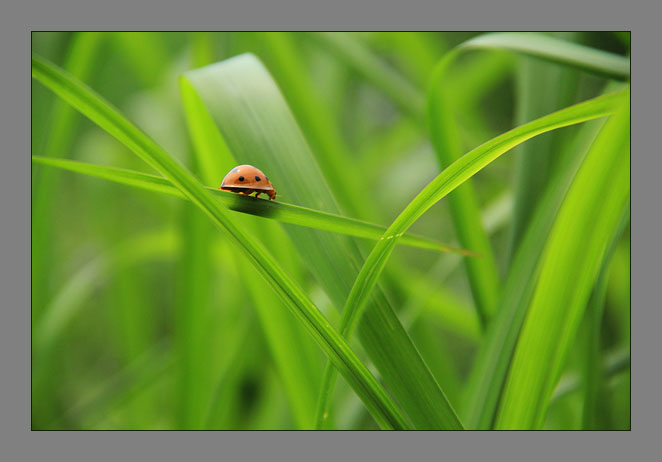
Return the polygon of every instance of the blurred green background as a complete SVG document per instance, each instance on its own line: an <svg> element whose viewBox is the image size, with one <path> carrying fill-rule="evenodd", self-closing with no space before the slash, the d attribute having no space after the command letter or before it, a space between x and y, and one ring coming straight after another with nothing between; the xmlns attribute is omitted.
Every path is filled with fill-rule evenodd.
<svg viewBox="0 0 662 462"><path fill-rule="evenodd" d="M310 429L326 358L293 316L284 314L289 331L273 329L268 312L286 309L238 250L187 201L32 163L32 429ZM247 52L254 53L273 75L323 172L348 172L346 185L334 175L325 175L344 215L387 226L443 168L434 152L424 117L425 92L435 66L450 50L481 33L449 32L289 33L115 33L34 32L31 49L87 83L209 186L219 187L222 177L208 180L198 168L177 81L184 72ZM543 429L630 429L630 241L628 213L624 231L617 236L595 284L599 298L584 313L544 419ZM461 418L465 390L485 335L463 259L457 255L398 246L381 280L384 292L420 354ZM447 82L452 91L463 153L524 122L604 93L613 80L554 63L504 52L476 52L461 56ZM545 191L567 165L558 159L569 157L582 133L580 124L539 136L497 159L472 179L480 216L492 250L500 284L506 283L516 250ZM118 142L33 79L31 99L32 155L55 157L155 173ZM262 218L232 214L242 226L249 226L335 327L339 324L339 308L278 224ZM379 428L351 388L341 378L331 400L333 429L374 429ZM443 199L413 225L412 232L458 246L467 246L457 235L458 218ZM544 34L622 56L629 56L630 34L621 32L565 32ZM348 342L362 359L371 364L356 335ZM366 256L375 241L354 239ZM279 192L279 179L265 171ZM296 203L286 194L278 200Z"/></svg>

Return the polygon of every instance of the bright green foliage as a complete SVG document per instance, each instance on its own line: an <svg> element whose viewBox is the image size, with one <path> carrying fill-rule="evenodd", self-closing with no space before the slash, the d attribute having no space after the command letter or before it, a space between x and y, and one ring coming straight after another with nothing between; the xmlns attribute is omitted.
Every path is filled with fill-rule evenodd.
<svg viewBox="0 0 662 462"><path fill-rule="evenodd" d="M34 33L32 68L32 429L628 429L629 425L630 330L629 33L442 33L438 32L300 33L129 33ZM221 179L235 164L254 164L268 175L278 194L275 202L218 190Z"/></svg>

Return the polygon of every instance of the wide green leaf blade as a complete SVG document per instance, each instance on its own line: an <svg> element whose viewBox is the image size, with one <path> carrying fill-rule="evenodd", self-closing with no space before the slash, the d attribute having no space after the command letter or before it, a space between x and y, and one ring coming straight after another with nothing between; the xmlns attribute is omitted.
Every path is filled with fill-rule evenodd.
<svg viewBox="0 0 662 462"><path fill-rule="evenodd" d="M210 187L205 187L223 206L236 212L248 214L306 227L374 240L380 238L386 228L382 226L355 219L315 210L283 202L257 199L240 195ZM163 177L130 170L56 158L32 156L33 162L104 179L154 192L187 199L184 194ZM402 237L401 244L419 248L470 256L477 256L473 252L449 246L429 238L408 234Z"/></svg>
<svg viewBox="0 0 662 462"><path fill-rule="evenodd" d="M208 216L217 227L226 231L233 242L242 249L258 271L270 284L297 318L303 323L322 349L326 353L364 402L379 424L386 428L409 428L408 423L382 387L358 358L339 334L333 330L329 323L293 280L292 281L260 243L237 226L223 209L193 176L172 157L109 104L87 87L54 65L33 55L32 60L32 76L57 94L125 145L146 162L160 172Z"/></svg>
<svg viewBox="0 0 662 462"><path fill-rule="evenodd" d="M607 121L578 172L557 217L546 245L539 270L539 277L517 345L497 416L496 427L504 429L528 429L541 427L555 385L560 375L566 354L584 311L609 241L615 232L629 200L630 187L629 178L629 88L620 111Z"/></svg>

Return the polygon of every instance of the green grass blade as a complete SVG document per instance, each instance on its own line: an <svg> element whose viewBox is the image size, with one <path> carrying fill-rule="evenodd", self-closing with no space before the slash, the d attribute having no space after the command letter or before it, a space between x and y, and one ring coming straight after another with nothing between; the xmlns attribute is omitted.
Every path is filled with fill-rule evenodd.
<svg viewBox="0 0 662 462"><path fill-rule="evenodd" d="M615 79L624 80L628 79L630 74L630 59L625 57L539 33L505 32L498 32L481 35L462 44L461 48L482 49L492 49L507 50L521 54L577 68L589 72Z"/></svg>
<svg viewBox="0 0 662 462"><path fill-rule="evenodd" d="M469 429L488 429L492 426L499 398L523 320L530 301L535 282L535 271L543 248L557 212L576 172L603 122L603 120L586 123L582 128L575 147L565 152L560 163L562 167L558 172L564 172L553 179L545 193L526 233L510 266L497 311L479 351L472 369L465 396L466 405L463 414Z"/></svg>
<svg viewBox="0 0 662 462"><path fill-rule="evenodd" d="M584 70L620 78L626 77L629 70L629 59L541 34L503 33L493 33L479 36L464 43L443 58L432 77L428 96L428 118L433 144L442 166L447 166L460 156L463 150L459 142L459 131L452 108L452 103L457 97L450 90L449 84L455 68L452 64L464 51L474 49L490 49L502 51L510 51L540 58L561 64L579 67ZM471 286L481 318L485 322L493 315L499 295L499 281L497 268L487 236L480 226L477 201L473 186L469 183L456 191L448 198L461 245L487 256L483 259L466 261Z"/></svg>
<svg viewBox="0 0 662 462"><path fill-rule="evenodd" d="M545 248L540 268L539 278L515 352L497 416L496 428L527 429L541 427L553 389L559 377L569 345L575 334L607 245L616 228L629 199L629 97L624 100L622 110L608 120L579 171L560 210Z"/></svg>
<svg viewBox="0 0 662 462"><path fill-rule="evenodd" d="M541 118L505 133L487 142L463 156L452 164L430 183L400 214L375 246L367 258L354 284L346 303L340 328L344 335L351 333L374 287L390 256L399 237L424 213L433 205L499 156L521 143L539 134L558 128L571 125L611 114L626 95L627 89L584 102Z"/></svg>
<svg viewBox="0 0 662 462"><path fill-rule="evenodd" d="M195 87L236 158L254 165L259 165L277 185L278 191L294 203L331 213L339 213L338 205L281 93L262 64L251 55L242 55L220 63L187 73L187 77ZM385 384L418 429L459 428L458 421L445 420L441 411L444 394L381 291L378 290L366 311L364 319L359 328L359 335L363 346L380 373ZM304 262L335 306L342 306L358 271L358 262L362 257L355 243L343 236L287 225L283 225Z"/></svg>
<svg viewBox="0 0 662 462"><path fill-rule="evenodd" d="M310 209L278 201L259 200L210 187L205 187L222 205L234 211L306 227L373 240L380 238L386 228L382 226L355 219ZM187 199L171 182L162 177L130 170L69 160L32 156L33 162L108 180L154 192ZM402 237L401 244L424 249L470 256L477 256L473 252L449 246L429 238L408 234Z"/></svg>
<svg viewBox="0 0 662 462"><path fill-rule="evenodd" d="M313 337L361 398L380 425L386 428L408 428L409 424L382 387L358 358L339 334L333 330L329 323L298 286L280 267L270 254L252 237L239 228L224 210L193 176L159 146L119 113L118 111L87 87L54 65L33 55L32 60L32 76L60 96L93 121L124 144L143 160L165 176L197 206L204 212L219 229L225 230L235 244L243 250L257 270L269 283Z"/></svg>
<svg viewBox="0 0 662 462"><path fill-rule="evenodd" d="M345 335L350 334L359 318L364 307L399 237L426 211L439 200L492 161L515 146L541 133L610 114L625 95L625 90L588 101L554 113L512 130L478 147L459 159L445 170L426 187L403 211L372 250L358 276L346 303L340 328ZM331 378L325 378L330 385L334 382Z"/></svg>
<svg viewBox="0 0 662 462"><path fill-rule="evenodd" d="M554 129L579 123L612 114L627 95L628 89L593 99L556 112L509 131L487 142L466 154L447 168L421 191L400 214L375 246L366 260L348 298L341 326L352 326L360 316L361 312L399 237L428 209L454 189L498 157L519 144L537 135Z"/></svg>

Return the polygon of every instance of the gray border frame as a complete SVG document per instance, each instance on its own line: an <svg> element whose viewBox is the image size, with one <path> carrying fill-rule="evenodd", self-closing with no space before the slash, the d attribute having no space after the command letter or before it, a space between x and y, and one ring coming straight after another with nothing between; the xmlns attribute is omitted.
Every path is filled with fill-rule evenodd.
<svg viewBox="0 0 662 462"><path fill-rule="evenodd" d="M660 219L658 177L662 164L659 145L653 138L659 129L660 92L652 89L660 74L658 18L662 17L660 6L644 0L626 1L599 0L583 1L554 0L535 8L527 0L481 3L469 0L448 6L432 0L353 0L328 1L314 6L307 0L266 1L246 0L236 3L193 6L192 2L116 0L91 8L88 0L23 1L19 4L3 5L0 31L2 66L0 129L2 134L0 178L0 232L0 368L0 453L2 460L100 460L248 460L484 460L647 460L659 435L660 398L655 394L660 382L659 351L660 302L654 294L660 278L660 247L654 240ZM29 432L29 321L29 252L30 202L29 161L25 154L29 146L29 59L31 30L114 29L151 30L236 30L244 28L254 30L550 30L632 30L634 90L632 94L632 198L635 217L632 226L632 347L635 356L632 380L632 432L621 432L255 432Z"/></svg>

